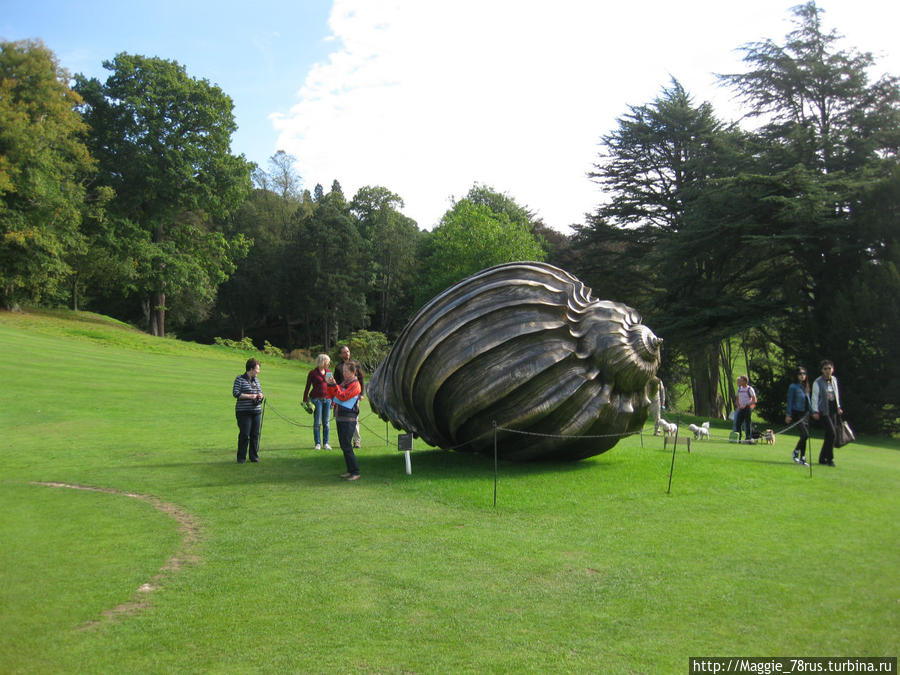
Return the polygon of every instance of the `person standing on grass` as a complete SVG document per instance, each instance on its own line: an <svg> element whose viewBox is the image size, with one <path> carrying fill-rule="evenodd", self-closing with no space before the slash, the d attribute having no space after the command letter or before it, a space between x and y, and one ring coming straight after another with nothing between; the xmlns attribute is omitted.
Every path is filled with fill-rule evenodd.
<svg viewBox="0 0 900 675"><path fill-rule="evenodd" d="M740 442L742 427L746 432L746 439L749 443L752 437L752 430L751 413L757 402L757 398L755 390L749 384L749 378L745 375L740 375L737 381L738 386L735 401L735 407L737 411L735 422L735 429L738 433L738 439Z"/></svg>
<svg viewBox="0 0 900 675"><path fill-rule="evenodd" d="M352 364L354 367L355 374L360 384L361 389L360 398L365 398L364 380L360 364L356 361L352 360L350 356L350 351L349 346L345 345L340 347L339 354L341 360L341 364ZM359 448L361 444L360 430L358 420L353 435L353 448ZM338 368L335 373L335 379L338 384L342 383L342 369Z"/></svg>
<svg viewBox="0 0 900 675"><path fill-rule="evenodd" d="M356 365L346 361L338 366L337 370L342 382L337 383L335 375L328 378L328 393L333 401L335 412L335 417L340 445L344 455L347 471L340 476L352 482L360 478L360 473L353 445L353 435L358 422L359 407L358 403L362 391L361 384L356 375Z"/></svg>
<svg viewBox="0 0 900 675"><path fill-rule="evenodd" d="M650 411L654 421L654 435L659 436L661 432L660 430L661 424L661 411L664 407L665 399L665 388L662 381L658 376L653 376L651 383L659 384L656 393L651 399Z"/></svg>
<svg viewBox="0 0 900 675"><path fill-rule="evenodd" d="M813 417L817 422L821 420L824 431L824 439L817 463L834 467L833 451L837 425L840 424L839 416L843 414L840 402L840 396L837 378L834 375L834 363L829 360L823 360L820 365L822 375L816 379L812 387L811 406Z"/></svg>
<svg viewBox="0 0 900 675"><path fill-rule="evenodd" d="M239 430L237 454L237 463L244 463L246 459L249 445L249 456L250 462L259 462L258 451L262 412L261 406L264 397L258 377L260 370L260 362L255 358L250 358L246 363L245 373L236 377L233 386L233 395L236 400L235 413Z"/></svg>
<svg viewBox="0 0 900 675"><path fill-rule="evenodd" d="M795 380L788 389L785 421L789 425L797 418L797 425L800 436L793 452L793 460L799 463L806 464L805 452L807 441L809 437L809 412L811 408L810 399L810 389L806 368L801 367L796 370Z"/></svg>
<svg viewBox="0 0 900 675"><path fill-rule="evenodd" d="M316 363L316 367L309 372L303 395L303 403L306 404L311 399L314 407L313 430L315 450L321 450L323 442L326 450L332 449L329 443L331 402L328 396L327 387L327 379L331 374L329 370L330 364L330 357L326 354L319 354Z"/></svg>

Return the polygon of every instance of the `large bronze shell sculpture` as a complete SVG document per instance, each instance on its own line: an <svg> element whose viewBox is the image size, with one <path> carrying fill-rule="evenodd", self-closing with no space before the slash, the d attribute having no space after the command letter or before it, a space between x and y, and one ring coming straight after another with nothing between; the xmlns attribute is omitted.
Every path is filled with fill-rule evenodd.
<svg viewBox="0 0 900 675"><path fill-rule="evenodd" d="M638 312L623 304L593 299L589 288L569 273L545 263L521 262L494 266L467 278L433 298L409 321L385 360L373 374L367 388L372 410L399 429L414 433L432 446L493 454L495 426L521 433L498 432L498 456L514 460L586 458L607 451L623 436L640 429L647 417L661 340L642 324Z"/></svg>

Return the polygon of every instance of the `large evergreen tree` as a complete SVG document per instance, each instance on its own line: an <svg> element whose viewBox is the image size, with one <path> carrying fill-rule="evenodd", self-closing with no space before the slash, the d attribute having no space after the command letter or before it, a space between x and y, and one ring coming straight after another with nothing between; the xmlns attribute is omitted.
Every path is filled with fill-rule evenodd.
<svg viewBox="0 0 900 675"><path fill-rule="evenodd" d="M745 290L761 274L739 258L741 241L746 235L746 223L723 223L710 215L710 195L721 189L720 181L733 173L739 163L741 135L718 120L709 103L695 105L690 96L676 79L651 104L630 107L614 131L603 138L605 150L591 176L605 188L609 199L599 207L586 226L577 229L577 240L582 251L578 273L602 296L625 302L640 310L654 330L665 338L667 354L686 354L695 411L702 415L719 415L723 404L719 391L719 341L731 335L746 314ZM670 379L681 379L671 369L664 373Z"/></svg>
<svg viewBox="0 0 900 675"><path fill-rule="evenodd" d="M337 181L333 181L331 192L321 193L310 214L298 213L296 238L288 248L288 254L293 260L291 282L294 291L285 310L291 322L298 321L307 327L306 344L320 343L327 352L340 336L348 335L354 330L366 327L367 316L366 295L366 273L368 262L365 243Z"/></svg>
<svg viewBox="0 0 900 675"><path fill-rule="evenodd" d="M756 169L762 180L780 185L775 215L779 224L777 257L791 261L795 270L791 314L777 338L785 354L784 371L799 360L812 369L823 356L836 361L843 377L846 408L860 412L856 420L859 427L891 431L900 428L897 403L900 398L900 365L891 353L900 327L897 236L900 227L897 173L900 148L900 90L896 76L885 76L872 83L867 74L874 61L870 54L840 48L838 33L823 29L823 11L812 1L793 9L795 28L780 45L769 39L743 47L748 72L722 76L723 82L735 88L761 125L756 133L760 148ZM784 385L774 372L769 377L773 396Z"/></svg>
<svg viewBox="0 0 900 675"><path fill-rule="evenodd" d="M351 211L357 220L359 230L368 247L369 270L367 276L369 280L368 307L373 316L372 328L386 334L396 334L402 329L413 310L416 278L420 271L418 248L421 235L416 222L399 212L404 203L400 197L386 188L378 186L366 186L359 189L350 204Z"/></svg>
<svg viewBox="0 0 900 675"><path fill-rule="evenodd" d="M290 322L286 319L296 290L292 283L296 261L289 254L292 243L297 240L298 213L311 214L312 206L301 191L301 179L295 168L296 159L281 150L269 158L268 169L256 168L252 174L256 188L228 222L226 232L231 236L243 235L252 241L252 246L246 258L240 261L231 277L219 288L214 319L229 333L242 339L250 333L264 332L273 342L276 325L284 328L284 346L293 347Z"/></svg>

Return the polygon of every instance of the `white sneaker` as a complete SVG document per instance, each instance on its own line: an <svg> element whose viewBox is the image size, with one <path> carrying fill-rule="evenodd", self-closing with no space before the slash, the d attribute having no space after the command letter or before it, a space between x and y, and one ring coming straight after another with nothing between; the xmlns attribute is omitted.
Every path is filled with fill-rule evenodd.
<svg viewBox="0 0 900 675"><path fill-rule="evenodd" d="M332 446L331 448L330 444L326 443L324 447L325 447L326 450L332 450Z"/></svg>
<svg viewBox="0 0 900 675"><path fill-rule="evenodd" d="M315 450L319 450L321 449L321 445L317 443L314 448ZM327 443L326 446L327 448Z"/></svg>

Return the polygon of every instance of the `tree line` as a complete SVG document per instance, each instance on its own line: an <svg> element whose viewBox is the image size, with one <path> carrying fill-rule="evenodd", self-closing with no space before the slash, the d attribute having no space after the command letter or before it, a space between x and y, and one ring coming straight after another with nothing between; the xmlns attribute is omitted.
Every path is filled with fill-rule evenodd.
<svg viewBox="0 0 900 675"><path fill-rule="evenodd" d="M509 196L478 184L449 208L432 232L402 214L403 199L386 187L371 184L346 197L338 182L303 190L294 157L278 151L263 168L229 152L234 126L231 97L175 62L122 53L103 65L111 73L105 82L66 73L50 50L37 41L3 42L0 62L0 303L63 304L108 313L162 336L174 329L182 337L210 342L216 336L269 340L282 347L328 348L358 329L371 329L393 338L419 306L450 284L487 266L514 260L547 260L583 278L600 298L623 301L640 310L649 326L666 340L661 374L672 392L684 386L692 394L688 405L697 415L720 416L730 407L736 363L751 376L768 420L780 417L789 374L801 363L813 372L825 356L837 363L845 406L861 430L900 432L900 380L894 347L900 326L900 279L898 275L900 92L896 76L868 77L876 62L869 53L841 48L839 35L823 26L823 10L810 1L791 10L795 28L779 42L768 39L742 46L745 72L718 76L745 106L744 124L722 121L708 102L696 102L675 77L648 103L630 106L602 141L602 150L589 176L603 188L603 202L567 235L552 230Z"/></svg>
<svg viewBox="0 0 900 675"><path fill-rule="evenodd" d="M720 81L736 93L756 128L750 132L719 120L709 103L696 104L676 79L651 103L631 107L603 141L605 150L592 175L611 197L576 232L582 276L596 289L637 306L675 347L668 351L662 377L675 381L684 376L690 385L695 413L714 416L733 397L732 349L744 351L746 368L760 393L761 409L769 421L783 416L787 379L799 364L816 374L822 357L836 361L844 402L859 427L888 432L899 430L897 337L900 326L900 291L898 235L900 114L897 77L884 75L872 83L867 74L874 64L871 54L839 48L839 35L823 28L821 8L810 2L793 9L794 28L782 43L766 40L742 46L745 73L719 75Z"/></svg>

